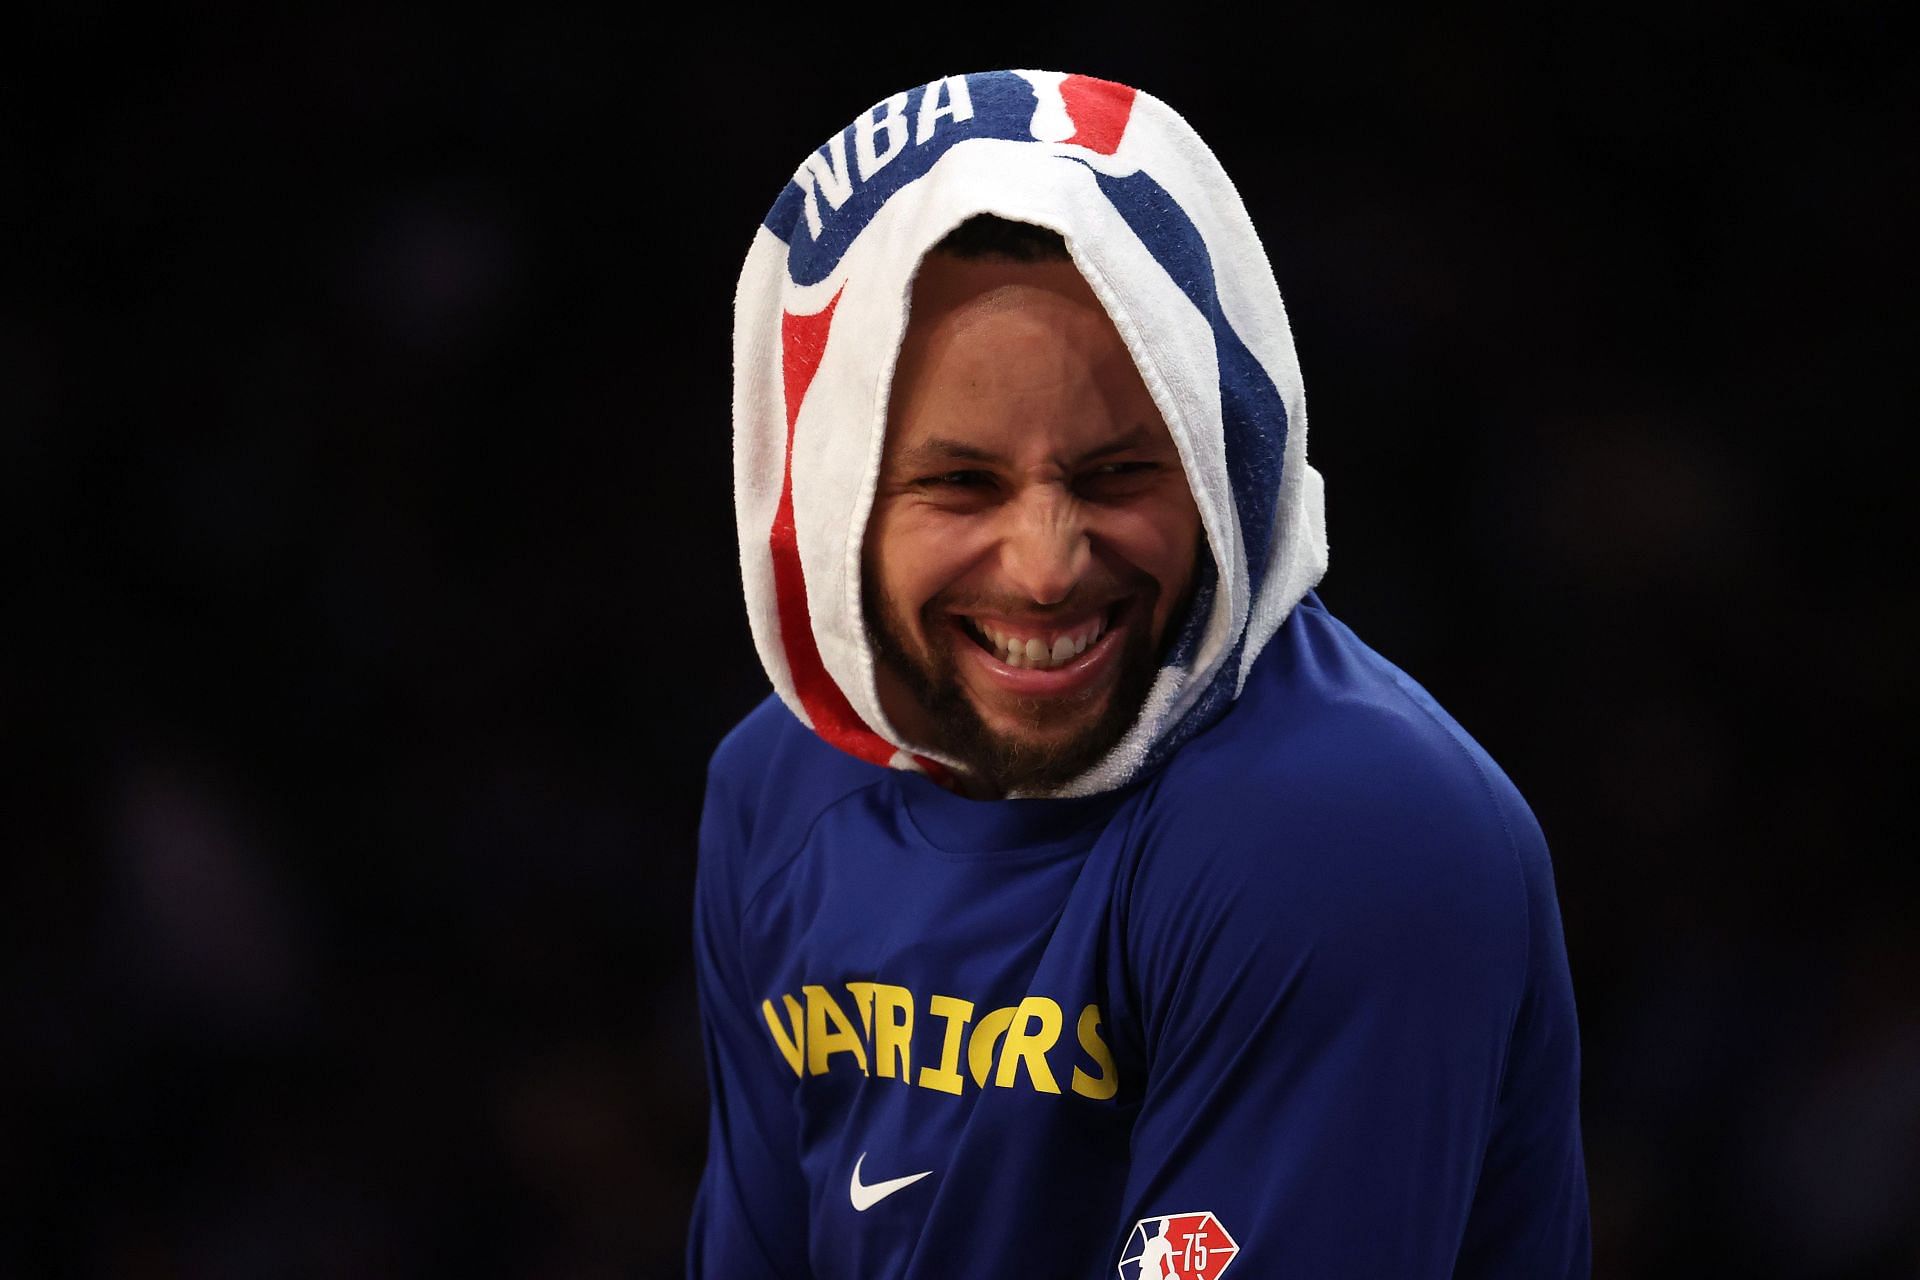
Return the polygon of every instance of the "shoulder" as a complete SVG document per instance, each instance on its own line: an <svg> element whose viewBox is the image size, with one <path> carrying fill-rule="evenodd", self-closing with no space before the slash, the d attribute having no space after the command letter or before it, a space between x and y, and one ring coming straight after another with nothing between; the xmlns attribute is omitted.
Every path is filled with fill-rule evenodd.
<svg viewBox="0 0 1920 1280"><path fill-rule="evenodd" d="M1321 607L1299 605L1252 669L1242 696L1220 723L1178 752L1157 781L1147 812L1152 833L1163 843L1184 844L1204 832L1214 856L1247 858L1266 872L1306 875L1340 861L1407 876L1476 874L1489 868L1514 870L1516 824L1526 805L1505 774L1472 737L1413 680L1368 647Z"/></svg>
<svg viewBox="0 0 1920 1280"><path fill-rule="evenodd" d="M1374 968L1466 962L1488 983L1517 992L1527 950L1527 859L1545 860L1545 848L1524 802L1486 752L1411 679L1380 657L1310 598L1296 609L1259 659L1234 710L1169 761L1142 816L1134 898L1146 929L1174 954L1194 944L1197 920L1217 923L1208 945L1236 945L1292 963L1306 953Z"/></svg>
<svg viewBox="0 0 1920 1280"><path fill-rule="evenodd" d="M797 848L820 815L841 800L884 779L888 772L834 749L799 721L778 697L770 694L723 738L710 759L701 825L701 871L710 880L722 872L750 896L755 882Z"/></svg>

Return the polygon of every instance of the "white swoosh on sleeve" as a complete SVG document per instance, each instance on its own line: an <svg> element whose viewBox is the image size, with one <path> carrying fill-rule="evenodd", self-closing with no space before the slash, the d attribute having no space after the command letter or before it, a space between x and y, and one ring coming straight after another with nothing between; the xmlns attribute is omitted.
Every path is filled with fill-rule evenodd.
<svg viewBox="0 0 1920 1280"><path fill-rule="evenodd" d="M849 1193L853 1208L859 1212L863 1212L892 1194L930 1175L931 1170L870 1184L862 1184L860 1175L865 1155L864 1151L857 1161L850 1180Z"/></svg>

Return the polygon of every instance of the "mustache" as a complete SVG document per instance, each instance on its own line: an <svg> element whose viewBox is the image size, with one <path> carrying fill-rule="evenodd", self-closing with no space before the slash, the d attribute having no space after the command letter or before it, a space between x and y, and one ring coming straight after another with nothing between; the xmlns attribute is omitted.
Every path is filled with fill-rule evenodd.
<svg viewBox="0 0 1920 1280"><path fill-rule="evenodd" d="M1076 617L1087 613L1107 610L1122 600L1139 597L1150 606L1159 594L1159 584L1149 576L1143 575L1140 579L1129 581L1113 576L1079 582L1061 601L1043 604L1026 597L1001 593L944 593L929 600L922 608L929 618L945 614L985 614L1039 620L1061 617Z"/></svg>

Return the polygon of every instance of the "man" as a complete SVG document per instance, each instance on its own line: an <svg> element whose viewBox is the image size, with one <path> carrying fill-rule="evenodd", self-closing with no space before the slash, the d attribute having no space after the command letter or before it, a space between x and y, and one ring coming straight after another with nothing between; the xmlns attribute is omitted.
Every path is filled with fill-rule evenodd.
<svg viewBox="0 0 1920 1280"><path fill-rule="evenodd" d="M805 161L756 236L736 308L736 492L749 621L776 692L715 753L703 821L695 932L713 1116L688 1265L694 1277L1041 1276L1561 1277L1586 1274L1588 1246L1574 1011L1547 850L1532 815L1504 775L1427 694L1333 620L1311 591L1327 563L1319 478L1305 463L1305 408L1285 313L1245 210L1206 146L1165 105L1120 85L1049 73L948 77L882 102Z"/></svg>

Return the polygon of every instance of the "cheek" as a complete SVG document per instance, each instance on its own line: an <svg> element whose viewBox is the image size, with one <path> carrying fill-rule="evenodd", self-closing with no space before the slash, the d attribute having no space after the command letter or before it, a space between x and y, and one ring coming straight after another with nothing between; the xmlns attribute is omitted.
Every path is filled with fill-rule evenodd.
<svg viewBox="0 0 1920 1280"><path fill-rule="evenodd" d="M1135 509L1109 530L1109 543L1133 570L1151 577L1159 589L1154 607L1153 626L1156 637L1164 630L1174 610L1182 604L1193 582L1195 561L1202 539L1197 510L1191 504L1171 501Z"/></svg>
<svg viewBox="0 0 1920 1280"><path fill-rule="evenodd" d="M1148 574L1159 584L1163 596L1180 596L1191 577L1195 553L1200 541L1199 517L1192 507L1169 504L1156 508L1144 508L1131 513L1109 531L1110 544L1122 552L1133 567Z"/></svg>
<svg viewBox="0 0 1920 1280"><path fill-rule="evenodd" d="M923 606L953 584L965 564L966 529L955 527L954 522L929 519L922 514L876 512L865 548L864 568L898 619L916 634L923 630Z"/></svg>

